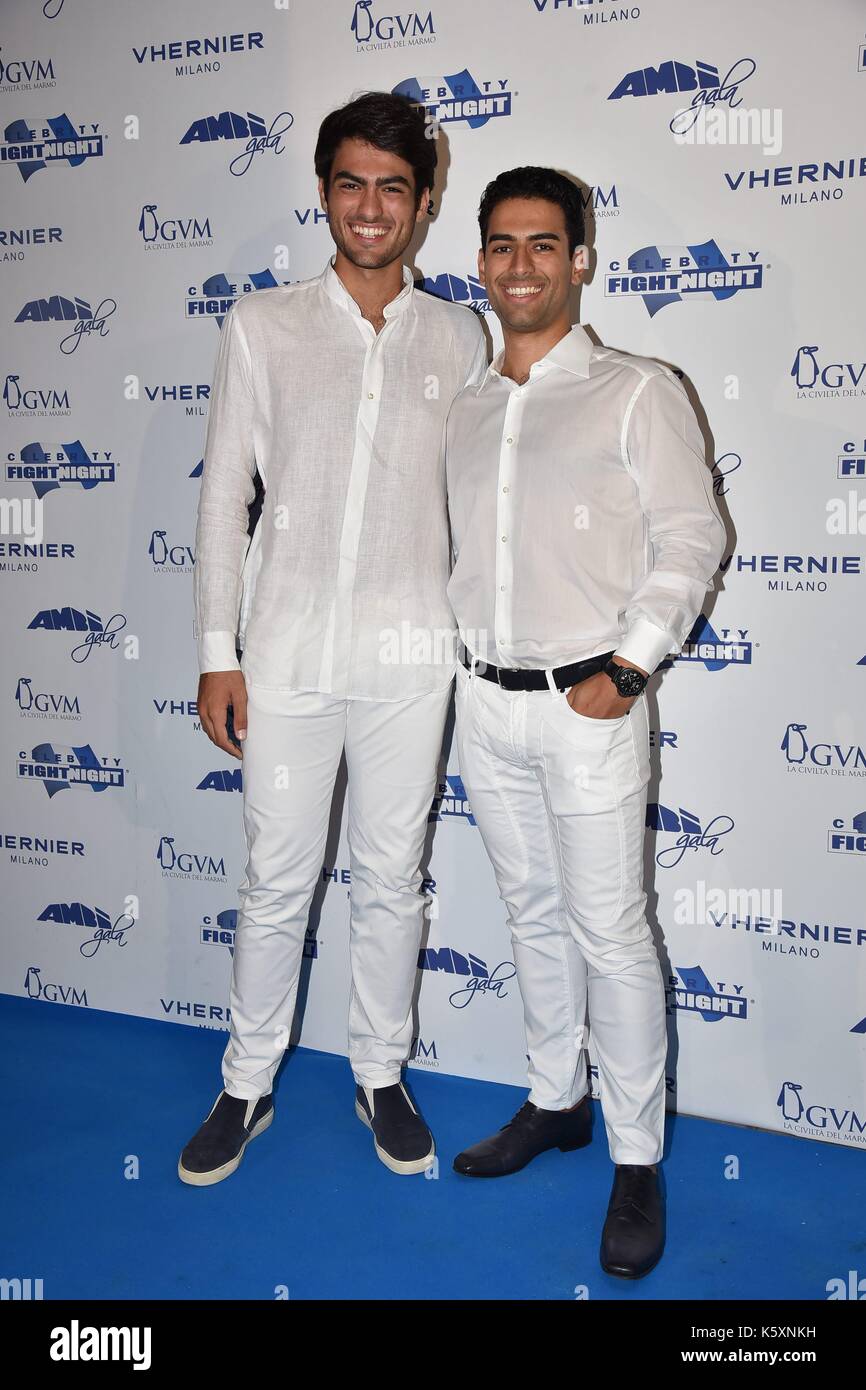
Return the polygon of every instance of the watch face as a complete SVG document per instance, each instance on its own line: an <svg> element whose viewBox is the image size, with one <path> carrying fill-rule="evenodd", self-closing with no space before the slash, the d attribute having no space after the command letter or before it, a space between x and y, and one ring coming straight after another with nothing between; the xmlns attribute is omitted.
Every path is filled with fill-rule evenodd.
<svg viewBox="0 0 866 1390"><path fill-rule="evenodd" d="M620 667L616 679L617 690L624 697L632 697L640 694L644 687L646 678L638 672L629 668Z"/></svg>

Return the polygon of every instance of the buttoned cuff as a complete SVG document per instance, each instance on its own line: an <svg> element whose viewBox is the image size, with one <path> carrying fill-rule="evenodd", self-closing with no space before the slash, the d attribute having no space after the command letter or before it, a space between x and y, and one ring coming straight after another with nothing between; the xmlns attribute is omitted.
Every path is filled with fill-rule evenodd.
<svg viewBox="0 0 866 1390"><path fill-rule="evenodd" d="M632 662L643 670L651 674L666 655L677 647L675 634L656 625L643 617L638 617L631 626L625 637L621 641L614 654L623 660Z"/></svg>
<svg viewBox="0 0 866 1390"><path fill-rule="evenodd" d="M227 631L212 631L203 633L198 640L198 651L200 675L209 672L236 670L241 669L235 652L236 642L235 633Z"/></svg>

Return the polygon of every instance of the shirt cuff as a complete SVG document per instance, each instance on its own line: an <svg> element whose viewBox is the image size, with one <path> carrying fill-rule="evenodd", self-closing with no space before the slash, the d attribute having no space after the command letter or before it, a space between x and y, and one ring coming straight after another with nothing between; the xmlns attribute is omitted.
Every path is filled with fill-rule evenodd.
<svg viewBox="0 0 866 1390"><path fill-rule="evenodd" d="M236 655L236 640L235 633L227 631L210 631L202 634L198 641L198 650L200 674L242 669Z"/></svg>
<svg viewBox="0 0 866 1390"><path fill-rule="evenodd" d="M671 651L676 649L676 635L639 616L631 626L613 655L631 662L651 675L663 658Z"/></svg>

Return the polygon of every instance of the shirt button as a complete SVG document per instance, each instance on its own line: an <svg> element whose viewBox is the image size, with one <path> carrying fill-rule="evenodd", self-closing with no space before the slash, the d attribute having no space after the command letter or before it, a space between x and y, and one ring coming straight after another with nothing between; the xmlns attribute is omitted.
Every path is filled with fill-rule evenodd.
<svg viewBox="0 0 866 1390"><path fill-rule="evenodd" d="M505 585L501 585L500 587L500 591L504 592L506 590L506 586Z"/></svg>
<svg viewBox="0 0 866 1390"><path fill-rule="evenodd" d="M506 535L502 535L501 539L502 543L507 541L507 537Z"/></svg>
<svg viewBox="0 0 866 1390"><path fill-rule="evenodd" d="M374 393L372 392L368 392L368 399L372 400L373 398L374 400Z"/></svg>
<svg viewBox="0 0 866 1390"><path fill-rule="evenodd" d="M511 445L513 442L513 437L510 436L506 438L506 444Z"/></svg>
<svg viewBox="0 0 866 1390"><path fill-rule="evenodd" d="M502 488L503 493L508 493L509 491L509 487L510 486L506 485Z"/></svg>

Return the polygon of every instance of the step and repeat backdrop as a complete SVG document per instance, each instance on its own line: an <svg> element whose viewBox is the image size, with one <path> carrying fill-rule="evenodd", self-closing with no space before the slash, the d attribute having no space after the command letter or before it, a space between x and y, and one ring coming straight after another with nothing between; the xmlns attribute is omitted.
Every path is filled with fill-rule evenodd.
<svg viewBox="0 0 866 1390"><path fill-rule="evenodd" d="M440 157L434 216L413 248L412 267L426 289L483 316L493 352L502 340L476 275L477 203L485 183L503 169L539 162L571 174L584 189L593 267L575 314L607 345L655 357L679 371L700 415L729 540L712 595L687 644L650 687L654 764L647 819L646 886L669 995L671 1108L850 1146L866 1144L866 625L863 620L866 507L866 359L862 258L865 180L866 10L860 1L710 4L710 0L472 0L245 0L113 0L5 0L0 21L3 518L2 536L2 990L13 995L224 1031L244 842L241 764L216 750L199 726L192 598L196 509L212 373L222 318L237 295L319 274L333 249L311 162L323 115L365 89L404 91L427 110ZM504 913L451 747L431 815L413 1067L521 1085L526 1041ZM337 815L305 946L301 1042L333 1053L346 1051L350 870Z"/></svg>

